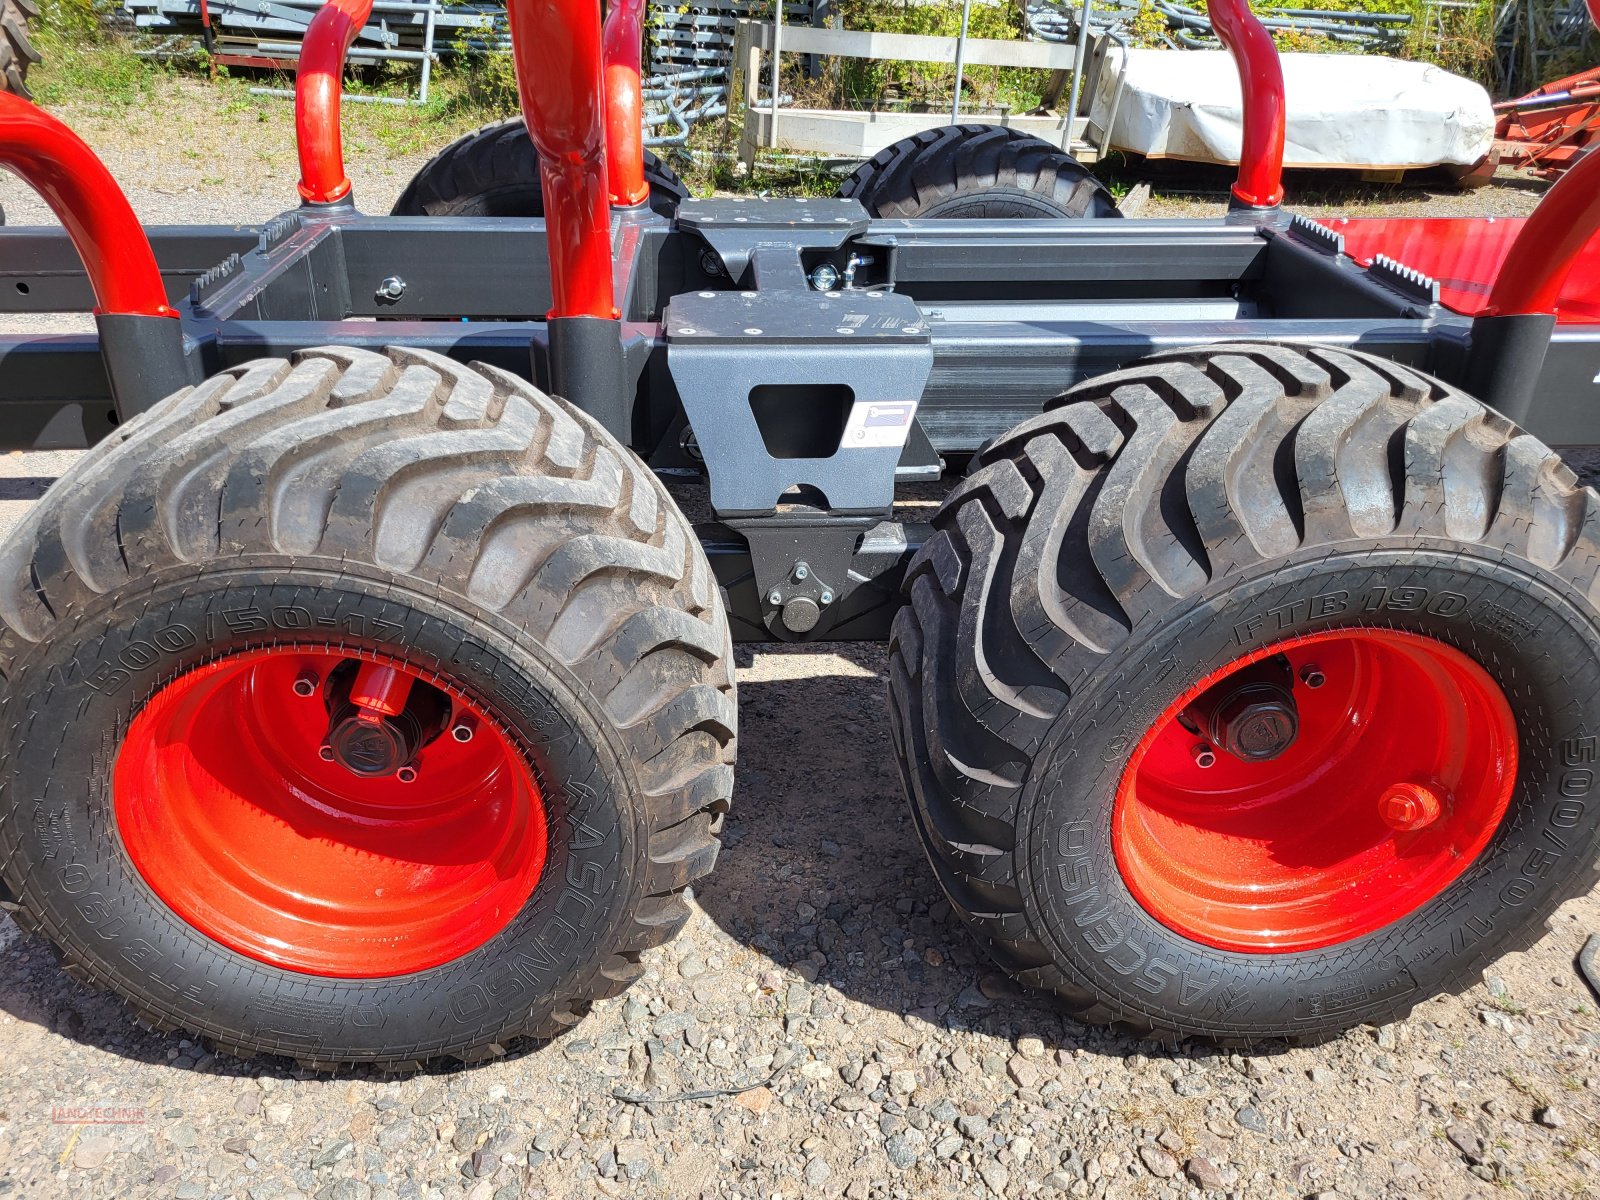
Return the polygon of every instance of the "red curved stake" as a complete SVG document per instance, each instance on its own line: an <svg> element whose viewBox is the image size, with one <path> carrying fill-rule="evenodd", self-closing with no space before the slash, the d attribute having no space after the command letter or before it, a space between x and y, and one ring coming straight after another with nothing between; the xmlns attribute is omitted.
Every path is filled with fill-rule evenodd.
<svg viewBox="0 0 1600 1200"><path fill-rule="evenodd" d="M1488 315L1554 314L1564 285L1589 241L1600 235L1600 153L1582 156L1553 186L1523 226L1489 295Z"/></svg>
<svg viewBox="0 0 1600 1200"><path fill-rule="evenodd" d="M508 10L519 89L526 124L540 156L553 303L549 316L615 318L607 170L600 15L594 0L509 0Z"/></svg>
<svg viewBox="0 0 1600 1200"><path fill-rule="evenodd" d="M1282 176L1286 136L1286 99L1282 64L1271 35L1252 12L1247 0L1211 0L1208 10L1218 37L1233 56L1240 78L1243 97L1243 132L1239 177L1232 194L1246 206L1261 208L1277 207L1283 199Z"/></svg>
<svg viewBox="0 0 1600 1200"><path fill-rule="evenodd" d="M1591 20L1598 30L1600 28L1600 0L1587 0L1587 7Z"/></svg>
<svg viewBox="0 0 1600 1200"><path fill-rule="evenodd" d="M329 204L344 198L351 191L342 156L340 113L343 73L347 51L370 16L373 0L329 0L312 20L305 35L296 75L295 115L297 144L302 176L297 189L305 201Z"/></svg>
<svg viewBox="0 0 1600 1200"><path fill-rule="evenodd" d="M0 93L0 165L9 168L38 192L62 222L82 260L96 298L96 313L175 317L179 314L167 303L165 287L147 237L119 185L90 148L62 122L15 95Z"/></svg>
<svg viewBox="0 0 1600 1200"><path fill-rule="evenodd" d="M643 168L643 109L641 79L644 0L614 0L603 25L603 57L606 103L606 144L610 200L613 205L632 206L644 203L650 195Z"/></svg>

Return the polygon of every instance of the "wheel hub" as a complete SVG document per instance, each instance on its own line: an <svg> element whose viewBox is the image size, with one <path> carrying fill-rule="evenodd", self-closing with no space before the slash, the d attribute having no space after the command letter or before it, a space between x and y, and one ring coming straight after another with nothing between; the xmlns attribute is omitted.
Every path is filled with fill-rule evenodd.
<svg viewBox="0 0 1600 1200"><path fill-rule="evenodd" d="M417 758L424 747L444 732L452 714L449 697L438 689L391 667L345 660L328 675L324 698L329 720L328 733L321 752L323 759L339 764L354 775L367 778L396 776L409 783L416 778Z"/></svg>
<svg viewBox="0 0 1600 1200"><path fill-rule="evenodd" d="M1290 689L1290 666L1280 655L1228 677L1201 697L1190 710L1190 720L1211 736L1211 740L1243 763L1271 762L1293 746L1299 727L1299 709L1294 708L1294 693Z"/></svg>
<svg viewBox="0 0 1600 1200"><path fill-rule="evenodd" d="M1505 815L1517 775L1517 735L1514 717L1499 687L1482 667L1444 642L1407 632L1361 629L1306 636L1252 653L1209 674L1165 710L1136 747L1119 784L1113 810L1112 847L1128 890L1153 917L1182 936L1223 950L1260 953L1311 950L1363 936L1408 915L1444 890L1482 851Z"/></svg>
<svg viewBox="0 0 1600 1200"><path fill-rule="evenodd" d="M113 797L118 831L132 864L161 899L191 927L247 957L287 970L337 978L377 978L414 973L455 960L493 939L524 908L544 869L547 838L542 796L526 755L489 714L451 686L400 661L285 647L233 655L181 676L158 691L132 721L113 768Z"/></svg>
<svg viewBox="0 0 1600 1200"><path fill-rule="evenodd" d="M330 760L359 776L380 777L394 774L413 758L414 748L401 730L385 718L371 724L354 715L336 724L330 732L327 746Z"/></svg>

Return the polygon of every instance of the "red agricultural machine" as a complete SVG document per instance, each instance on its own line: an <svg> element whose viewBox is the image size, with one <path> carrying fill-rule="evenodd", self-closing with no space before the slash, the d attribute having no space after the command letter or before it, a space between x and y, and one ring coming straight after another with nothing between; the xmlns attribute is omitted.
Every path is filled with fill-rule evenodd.
<svg viewBox="0 0 1600 1200"><path fill-rule="evenodd" d="M1552 180L1575 163L1593 144L1600 142L1600 66L1543 85L1527 95L1494 105L1497 118L1494 149L1471 177L1482 183L1493 177L1494 168L1503 164L1517 167L1538 178ZM1600 0L1587 0L1587 12L1596 29L1600 29Z"/></svg>
<svg viewBox="0 0 1600 1200"><path fill-rule="evenodd" d="M1540 87L1528 95L1495 105L1497 117L1495 152L1499 163L1516 166L1539 178L1554 179L1600 139L1600 66Z"/></svg>
<svg viewBox="0 0 1600 1200"><path fill-rule="evenodd" d="M1242 0L1212 0L1246 95L1244 159L1227 219L1121 221L1105 190L1059 150L999 127L951 126L885 150L830 199L693 199L639 147L639 2L513 0L510 8L525 117L444 150L389 217L358 210L338 152L339 63L364 4L339 0L317 18L298 85L303 204L261 227L141 227L104 167L69 130L22 100L0 96L0 159L43 193L66 227L0 230L0 306L13 313L95 308L98 335L0 336L0 435L10 447L90 447L0 548L0 899L83 980L116 989L148 1024L321 1066L479 1059L567 1027L641 973L641 954L682 925L686 888L712 868L735 777L734 641L888 640L891 728L915 827L954 909L1001 965L1082 1017L1157 1036L1252 1044L1392 1020L1536 938L1555 905L1594 886L1600 838L1600 504L1548 446L1600 444L1600 157L1576 163L1528 220L1315 223L1281 211L1284 87L1272 43ZM896 496L944 482L933 521ZM692 524L677 500L708 484L708 513Z"/></svg>

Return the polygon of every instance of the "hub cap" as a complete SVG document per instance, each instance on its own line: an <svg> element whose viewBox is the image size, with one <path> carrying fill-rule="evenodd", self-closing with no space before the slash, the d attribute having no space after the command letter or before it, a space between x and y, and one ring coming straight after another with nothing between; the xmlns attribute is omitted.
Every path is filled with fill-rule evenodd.
<svg viewBox="0 0 1600 1200"><path fill-rule="evenodd" d="M131 724L114 766L115 817L127 853L149 886L192 927L244 955L287 970L332 977L369 978L414 973L454 960L496 936L522 908L539 880L547 849L542 796L526 759L488 714L438 680L391 660L276 648L236 655L185 674L156 693ZM361 685L374 678L387 689L368 697Z"/></svg>
<svg viewBox="0 0 1600 1200"><path fill-rule="evenodd" d="M1488 843L1509 805L1518 766L1514 717L1499 687L1479 665L1436 639L1393 631L1361 630L1312 635L1263 649L1210 674L1166 709L1136 748L1120 782L1113 813L1113 848L1122 876L1139 903L1163 925L1195 941L1226 950L1263 953L1316 949L1363 936L1414 912L1460 875ZM1237 731L1236 746L1215 746L1202 714L1239 707L1234 697L1269 667L1290 683L1292 708L1276 700Z"/></svg>

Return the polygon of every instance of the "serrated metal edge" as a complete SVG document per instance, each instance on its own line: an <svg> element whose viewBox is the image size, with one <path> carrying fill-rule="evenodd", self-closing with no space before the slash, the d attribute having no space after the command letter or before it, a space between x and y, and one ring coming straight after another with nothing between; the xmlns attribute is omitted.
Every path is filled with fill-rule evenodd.
<svg viewBox="0 0 1600 1200"><path fill-rule="evenodd" d="M217 265L209 269L192 282L190 292L191 302L197 306L201 305L209 291L240 269L242 264L239 254L233 253Z"/></svg>
<svg viewBox="0 0 1600 1200"><path fill-rule="evenodd" d="M260 252L265 253L291 233L299 228L299 218L294 212L280 215L262 227L258 239L258 248Z"/></svg>
<svg viewBox="0 0 1600 1200"><path fill-rule="evenodd" d="M1328 226L1299 214L1292 214L1289 230L1293 236L1315 248L1329 254L1340 255L1345 252L1345 237Z"/></svg>
<svg viewBox="0 0 1600 1200"><path fill-rule="evenodd" d="M1440 302L1440 285L1437 280L1386 255L1377 254L1368 269L1369 275L1394 290L1419 303L1434 305Z"/></svg>

